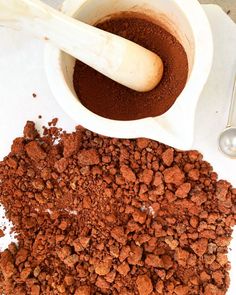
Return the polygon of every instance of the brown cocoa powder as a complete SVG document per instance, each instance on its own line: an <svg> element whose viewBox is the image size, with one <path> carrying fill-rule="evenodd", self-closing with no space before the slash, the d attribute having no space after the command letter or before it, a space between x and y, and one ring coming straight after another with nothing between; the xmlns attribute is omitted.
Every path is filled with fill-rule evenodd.
<svg viewBox="0 0 236 295"><path fill-rule="evenodd" d="M115 82L79 61L76 62L74 73L74 87L81 103L91 111L103 117L118 120L132 120L161 115L167 111L174 103L176 99L182 91L186 83L188 74L188 63L187 56L182 46L174 36L158 25L149 20L134 16L124 16L111 19L97 25L97 27L130 40L158 54L164 62L164 75L159 85L154 89L146 93L140 93L127 88Z"/></svg>
<svg viewBox="0 0 236 295"><path fill-rule="evenodd" d="M14 140L10 154L0 164L0 201L6 209L7 217L14 223L14 230L18 235L18 245L12 244L4 252L0 253L0 293L7 295L39 295L72 294L79 295L102 294L141 295L156 294L173 295L220 295L226 294L229 284L229 273L230 265L227 258L227 248L231 240L232 228L236 223L236 192L227 181L217 180L217 175L197 151L181 152L154 141L146 139L122 140L103 137L77 126L75 132L69 134L54 126L57 121L53 120L50 128L44 128L44 135L40 136L32 122L27 122L23 137Z"/></svg>
<svg viewBox="0 0 236 295"><path fill-rule="evenodd" d="M1 228L0 230L0 238L3 237L4 237L4 232Z"/></svg>

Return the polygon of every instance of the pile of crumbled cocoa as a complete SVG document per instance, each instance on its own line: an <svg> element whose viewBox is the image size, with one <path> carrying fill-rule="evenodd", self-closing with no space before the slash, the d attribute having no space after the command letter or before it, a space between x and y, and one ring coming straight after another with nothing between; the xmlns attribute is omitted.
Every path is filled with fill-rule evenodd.
<svg viewBox="0 0 236 295"><path fill-rule="evenodd" d="M28 122L24 130L24 137L15 139L13 143L11 152L0 164L0 202L6 207L7 217L14 223L14 229L18 234L19 245L12 244L0 256L0 289L5 295L12 294L20 295L27 294L73 294L78 295L101 294L144 295L155 294L198 295L225 294L229 284L229 263L227 257L227 248L231 240L232 228L236 223L236 191L225 181L217 181L217 176L210 165L202 159L202 155L195 151L183 152L175 150L157 142L145 139L131 140L112 139L103 137L78 127L74 133L68 134L53 126L44 130L44 136L40 136L35 129L33 122Z"/></svg>

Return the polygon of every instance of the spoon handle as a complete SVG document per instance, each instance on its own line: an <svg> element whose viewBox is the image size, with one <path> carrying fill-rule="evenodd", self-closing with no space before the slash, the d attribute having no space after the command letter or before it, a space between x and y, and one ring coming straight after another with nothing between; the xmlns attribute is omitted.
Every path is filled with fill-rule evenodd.
<svg viewBox="0 0 236 295"><path fill-rule="evenodd" d="M233 121L234 112L236 107L235 103L236 105L236 74L235 77L233 89L231 103L230 107L228 120L227 127L228 129L228 127L232 127Z"/></svg>
<svg viewBox="0 0 236 295"><path fill-rule="evenodd" d="M148 91L154 88L159 82L162 77L163 71L163 64L159 56L148 50L132 42L84 23L65 15L42 2L38 0L0 0L0 24L14 28L26 30L43 39L51 42L62 50L75 57L93 68L117 82L137 91Z"/></svg>

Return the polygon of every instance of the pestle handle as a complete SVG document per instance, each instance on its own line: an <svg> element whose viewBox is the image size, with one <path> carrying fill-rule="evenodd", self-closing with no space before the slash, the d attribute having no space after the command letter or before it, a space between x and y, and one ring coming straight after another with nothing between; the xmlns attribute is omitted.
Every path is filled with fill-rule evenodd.
<svg viewBox="0 0 236 295"><path fill-rule="evenodd" d="M123 38L99 29L67 16L45 4L38 0L0 0L0 25L3 25L29 31L35 35L51 42L57 47L71 55L115 81L127 87L137 91L143 92L151 90L160 82L163 74L163 63L159 56L148 50L134 43Z"/></svg>

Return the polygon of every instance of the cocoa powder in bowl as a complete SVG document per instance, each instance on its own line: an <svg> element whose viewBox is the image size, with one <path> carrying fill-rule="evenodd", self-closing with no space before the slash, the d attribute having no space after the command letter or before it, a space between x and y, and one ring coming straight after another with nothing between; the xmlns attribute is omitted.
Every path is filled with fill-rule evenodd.
<svg viewBox="0 0 236 295"><path fill-rule="evenodd" d="M197 151L181 152L154 141L146 139L126 140L106 138L79 127L72 133L66 133L54 126L58 120L52 120L50 129L44 129L44 136L40 136L32 122L27 122L24 131L24 136L14 140L10 154L0 164L0 201L6 209L7 216L13 223L19 243L10 245L4 252L0 253L0 293L7 295L91 295L95 294L146 295L225 295L229 285L229 265L227 253L232 233L232 228L236 223L236 192L227 181L218 181L216 173Z"/></svg>
<svg viewBox="0 0 236 295"><path fill-rule="evenodd" d="M110 19L97 25L100 29L119 35L136 43L158 54L161 58L164 64L164 75L159 85L154 89L146 93L140 93L129 89L115 82L79 61L76 62L74 73L74 87L80 101L84 106L93 112L103 117L116 120L132 120L161 115L167 111L174 103L176 99L180 94L185 86L188 74L188 59L183 47L174 36L158 25L149 20L138 17L129 15Z"/></svg>

